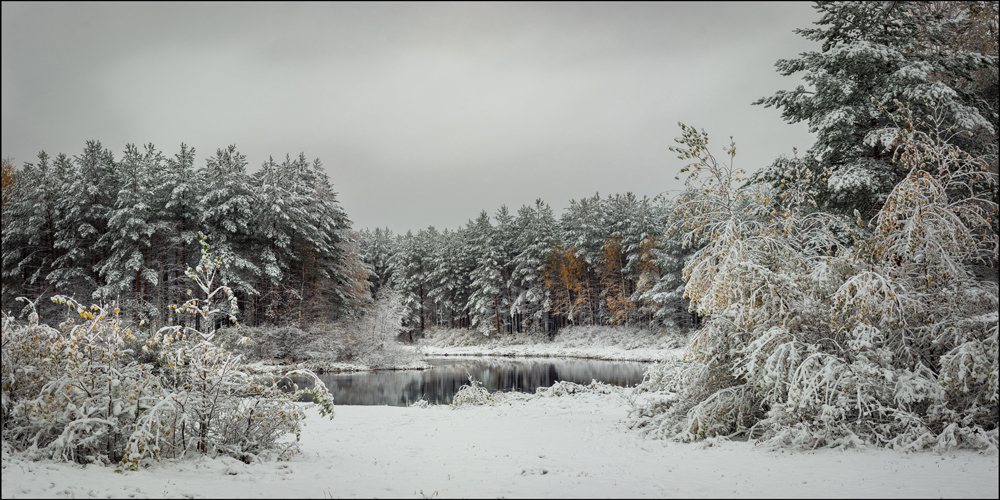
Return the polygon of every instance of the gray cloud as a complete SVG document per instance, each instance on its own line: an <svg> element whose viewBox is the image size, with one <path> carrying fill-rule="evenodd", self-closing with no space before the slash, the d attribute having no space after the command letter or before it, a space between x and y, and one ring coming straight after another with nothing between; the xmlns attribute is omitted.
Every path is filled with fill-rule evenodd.
<svg viewBox="0 0 1000 500"><path fill-rule="evenodd" d="M454 228L485 209L491 213L504 202L513 209L541 197L559 210L572 198L629 191L648 196L680 187L673 177L682 164L669 151L679 121L707 129L718 147L733 134L739 146L737 162L749 171L813 142L804 125L786 125L775 110L749 106L753 100L798 83L773 72L774 61L814 48L791 29L808 26L817 18L808 3L654 3L626 4L502 3L104 4L3 3L2 154L30 162L39 150L78 154L87 139L95 139L119 153L127 142L152 142L171 156L182 141L196 147L201 159L235 142L255 168L269 156L303 153L323 160L347 212L358 226L387 226L399 232L431 225Z"/></svg>

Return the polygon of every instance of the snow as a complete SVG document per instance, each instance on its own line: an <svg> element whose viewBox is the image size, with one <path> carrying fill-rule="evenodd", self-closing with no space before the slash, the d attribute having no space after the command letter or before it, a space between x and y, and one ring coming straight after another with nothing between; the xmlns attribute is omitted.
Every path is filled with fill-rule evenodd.
<svg viewBox="0 0 1000 500"><path fill-rule="evenodd" d="M648 348L639 348L629 349L616 346L583 346L575 347L556 344L515 344L507 345L467 346L445 347L421 346L422 353L428 356L490 356L513 357L560 357L622 361L653 362L677 359L684 352L683 348L668 350Z"/></svg>
<svg viewBox="0 0 1000 500"><path fill-rule="evenodd" d="M497 338L489 338L476 331L460 329L428 329L426 339L420 339L417 344L418 351L426 356L491 356L514 357L562 357L645 362L668 361L678 359L683 355L686 339L683 334L668 331L656 332L634 328L597 326L576 326L562 329L551 342L543 335L524 334L520 336L508 335Z"/></svg>
<svg viewBox="0 0 1000 500"><path fill-rule="evenodd" d="M825 449L808 452L768 451L749 442L706 442L691 444L646 439L623 424L629 409L625 391L586 391L566 396L512 396L490 406L430 407L338 406L335 420L320 419L315 408L309 407L302 436L302 453L289 461L247 464L225 457L160 463L144 471L116 473L113 468L50 462L25 462L4 452L2 491L3 498L44 497L234 497L239 498L288 497L754 497L998 497L998 458L964 450L942 455L928 452L904 453L881 449Z"/></svg>

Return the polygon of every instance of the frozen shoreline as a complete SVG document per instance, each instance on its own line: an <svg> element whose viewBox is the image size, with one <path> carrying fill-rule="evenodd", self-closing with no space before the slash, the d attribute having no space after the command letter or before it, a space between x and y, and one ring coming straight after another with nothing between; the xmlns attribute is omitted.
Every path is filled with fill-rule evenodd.
<svg viewBox="0 0 1000 500"><path fill-rule="evenodd" d="M345 362L318 363L309 361L282 365L257 361L247 365L254 373L265 374L296 369L310 369L319 373L328 373L385 370L422 370L431 368L421 357L444 357L459 356L486 357L563 358L642 362L668 362L680 359L683 355L686 338L675 332L654 332L633 328L597 327L573 327L565 329L554 339L549 339L543 335L527 334L488 338L473 330L459 329L429 329L425 337L412 344L403 344L398 346L415 354L419 358L405 365L376 368L359 363Z"/></svg>
<svg viewBox="0 0 1000 500"><path fill-rule="evenodd" d="M654 332L637 328L593 327L571 327L563 330L553 339L542 336L528 334L491 338L487 338L475 331L456 329L437 329L428 331L428 337L419 340L413 348L426 356L474 356L574 358L619 361L655 362L677 360L683 355L686 337L677 332Z"/></svg>
<svg viewBox="0 0 1000 500"><path fill-rule="evenodd" d="M228 457L156 464L142 471L115 473L114 468L50 462L25 462L3 454L3 498L54 497L214 498L306 497L319 498L358 497L866 497L996 497L998 489L998 458L963 449L942 455L931 452L905 453L873 448L861 450L771 451L755 447L752 442L684 443L648 440L623 423L629 407L621 393L586 393L563 396L510 398L491 406L447 407L338 406L335 420L320 419L314 408L309 408L302 436L302 453L289 461L245 464Z"/></svg>
<svg viewBox="0 0 1000 500"><path fill-rule="evenodd" d="M616 361L659 362L677 359L683 355L683 349L654 349L648 348L626 349L614 347L576 347L568 348L560 345L540 344L526 344L522 345L488 346L463 346L445 347L423 346L419 347L426 357L471 356L554 358L571 358Z"/></svg>

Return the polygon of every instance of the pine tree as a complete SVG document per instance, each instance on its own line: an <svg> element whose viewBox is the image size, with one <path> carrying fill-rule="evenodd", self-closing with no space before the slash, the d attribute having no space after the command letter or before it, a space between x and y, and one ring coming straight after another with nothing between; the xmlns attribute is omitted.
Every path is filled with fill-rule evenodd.
<svg viewBox="0 0 1000 500"><path fill-rule="evenodd" d="M683 226L683 219L675 214L675 199L664 199L655 207L658 218L664 222L664 230L644 247L644 269L637 292L639 296L635 299L640 305L640 310L648 313L654 321L664 325L686 327L695 326L698 317L688 311L689 303L684 297L684 281L682 277L685 263L702 245L687 247L683 244L679 229ZM679 198L686 199L688 195Z"/></svg>
<svg viewBox="0 0 1000 500"><path fill-rule="evenodd" d="M254 222L256 201L250 180L246 172L247 163L244 155L238 152L235 145L231 145L226 149L217 149L215 156L207 158L205 168L200 171L200 180L203 190L197 206L198 224L208 237L214 250L224 261L222 281L247 303L256 304L258 293L253 284L262 270L253 261L250 235ZM252 326L259 324L261 318L256 315L246 321ZM255 313L256 307L243 307L242 309Z"/></svg>
<svg viewBox="0 0 1000 500"><path fill-rule="evenodd" d="M393 283L392 262L395 251L394 247L395 235L387 228L378 228L371 230L366 228L359 231L359 245L362 258L372 272L369 278L372 298L376 295L379 289Z"/></svg>
<svg viewBox="0 0 1000 500"><path fill-rule="evenodd" d="M161 153L151 144L146 145L144 151L140 151L134 144L127 144L121 161L116 164L117 196L114 205L108 212L107 231L98 239L97 246L106 252L99 265L99 273L103 283L93 294L93 298L104 303L119 299L122 306L138 316L141 321L147 321L159 315L156 307L147 300L148 289L159 285L159 272L152 256L153 234L164 229L160 226L154 205L156 187L160 185L164 160Z"/></svg>
<svg viewBox="0 0 1000 500"><path fill-rule="evenodd" d="M47 292L52 293L49 277L55 268L55 262L58 257L56 242L57 225L60 218L58 203L61 186L47 154L43 151L38 154L38 163L25 165L17 175L19 183L13 184L13 173L8 180L11 186L6 186L4 217L8 222L3 227L3 258L4 310L13 305L13 301L18 295L37 298Z"/></svg>
<svg viewBox="0 0 1000 500"><path fill-rule="evenodd" d="M501 335L503 331L503 320L504 300L506 284L502 272L502 248L496 244L495 230L485 209L468 228L470 247L470 252L475 258L476 266L471 274L471 293L466 307L470 313L471 326L486 335Z"/></svg>
<svg viewBox="0 0 1000 500"><path fill-rule="evenodd" d="M465 307L468 301L470 281L469 276L474 266L466 257L464 237L464 230L452 231L445 229L440 235L434 253L431 272L428 278L430 283L430 295L434 302L436 311L436 324L454 328L465 323Z"/></svg>
<svg viewBox="0 0 1000 500"><path fill-rule="evenodd" d="M173 304L184 302L185 280L184 271L193 264L199 227L197 210L199 201L203 194L203 186L199 183L200 176L195 166L195 150L182 143L179 152L167 159L163 171L162 184L158 190L157 199L158 218L165 226L157 254L162 270L161 276L163 297L159 298L158 303Z"/></svg>
<svg viewBox="0 0 1000 500"><path fill-rule="evenodd" d="M576 299L575 316L585 324L599 324L604 316L604 309L600 303L601 285L597 270L604 257L604 247L609 235L605 226L603 201L596 192L592 198L583 198L579 202L570 199L570 204L560 219L561 239L567 251L572 250L573 273L574 279L578 281L579 294Z"/></svg>
<svg viewBox="0 0 1000 500"><path fill-rule="evenodd" d="M754 102L782 109L782 118L791 123L806 121L818 140L808 152L817 159L814 168L821 205L847 215L857 208L866 220L875 214L893 186L907 173L892 162L890 145L900 132L894 125L892 114L898 101L920 118L928 116L933 106L944 119L945 125L967 139L981 133L993 137L997 129L997 117L983 116L974 93L962 89L959 83L970 79L974 72L986 69L996 73L997 57L948 45L953 33L962 29L961 19L950 19L910 2L818 2L815 7L822 16L817 28L797 29L796 33L822 44L821 52L809 51L795 59L779 60L776 65L780 73L786 76L800 73L807 84ZM787 169L777 164L759 172L756 178L779 186Z"/></svg>
<svg viewBox="0 0 1000 500"><path fill-rule="evenodd" d="M516 246L518 252L514 259L514 270L512 276L512 287L517 293L511 308L518 318L526 318L527 326L535 330L549 330L549 316L552 309L552 301L545 280L545 270L548 259L556 240L556 223L551 207L538 198L533 207L523 206L519 209L515 225L517 229ZM518 331L521 328L518 320Z"/></svg>
<svg viewBox="0 0 1000 500"><path fill-rule="evenodd" d="M98 275L103 250L98 243L102 235L107 234L109 216L117 200L118 191L115 160L111 151L102 147L100 141L87 141L83 154L74 158L78 170L65 191L69 195L60 198L63 212L68 221L72 222L61 235L59 246L68 250L61 257L64 261L58 266L64 274L63 278L71 277L77 284L74 291L96 291L102 284Z"/></svg>
<svg viewBox="0 0 1000 500"><path fill-rule="evenodd" d="M434 242L438 237L438 232L432 225L414 235L410 230L398 238L396 245L397 251L393 267L395 282L394 288L401 296L405 314L405 323L409 325L411 333L414 329L422 334L428 325L428 317L432 302L430 294L432 286L431 278Z"/></svg>
<svg viewBox="0 0 1000 500"><path fill-rule="evenodd" d="M311 272L305 272L302 276L312 275L314 293L326 299L314 301L316 305L326 307L326 318L335 318L349 311L368 304L373 298L359 292L364 285L357 280L368 281L373 270L361 258L358 237L352 230L352 222L340 204L329 178L323 169L321 161L317 157L311 164L311 185L305 186L313 203L309 210L315 228L315 243L308 241L302 243L305 250L319 249ZM300 162L304 161L304 155L300 154ZM317 283L325 283L321 288ZM312 317L319 317L316 312Z"/></svg>

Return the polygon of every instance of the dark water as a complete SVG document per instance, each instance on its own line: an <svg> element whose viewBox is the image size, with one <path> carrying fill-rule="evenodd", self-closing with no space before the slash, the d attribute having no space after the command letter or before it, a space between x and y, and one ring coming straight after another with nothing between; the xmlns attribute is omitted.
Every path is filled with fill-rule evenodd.
<svg viewBox="0 0 1000 500"><path fill-rule="evenodd" d="M417 371L386 371L327 374L319 375L330 391L336 405L377 405L406 406L421 399L438 404L450 404L461 385L468 384L469 374L491 392L498 390L534 393L537 387L549 387L559 380L587 384L594 380L620 386L631 386L640 383L648 363L593 360L465 358L427 358L432 369Z"/></svg>

